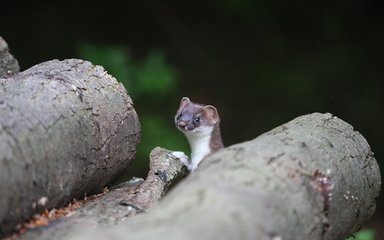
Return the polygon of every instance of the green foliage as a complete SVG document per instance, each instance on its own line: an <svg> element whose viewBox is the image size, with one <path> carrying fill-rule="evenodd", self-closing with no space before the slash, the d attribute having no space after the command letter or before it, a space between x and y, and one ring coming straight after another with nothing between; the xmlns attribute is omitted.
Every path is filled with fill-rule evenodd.
<svg viewBox="0 0 384 240"><path fill-rule="evenodd" d="M132 173L136 176L145 176L148 166L148 156L150 152L154 147L159 146L174 150L185 151L189 148L183 135L176 130L173 124L172 114L165 114L166 111L160 111L153 105L160 106L168 105L164 101L165 98L173 95L176 89L177 83L177 73L175 69L166 62L166 57L163 51L159 50L150 50L146 58L138 60L133 60L130 55L128 49L122 46L109 46L97 45L89 43L78 44L77 51L79 57L90 61L94 64L101 65L113 76L125 86L134 101L136 110L138 113L142 129L142 141L138 148L137 156L132 167Z"/></svg>
<svg viewBox="0 0 384 240"><path fill-rule="evenodd" d="M348 237L346 240L374 240L375 235L374 230L370 229L362 229L362 230L356 233L352 236Z"/></svg>
<svg viewBox="0 0 384 240"><path fill-rule="evenodd" d="M132 98L148 97L157 98L171 95L175 90L177 82L177 71L166 62L166 57L163 51L155 49L150 51L145 59L138 61L132 61L128 50L122 46L101 46L88 43L83 43L78 45L77 50L79 56L90 61L94 64L100 65L102 66L128 89Z"/></svg>
<svg viewBox="0 0 384 240"><path fill-rule="evenodd" d="M136 66L134 74L134 79L136 80L134 83L135 94L140 95L146 95L159 97L168 95L175 91L176 84L177 74L174 68L173 68L167 64L165 59L165 55L162 51L156 50L152 50L148 55L146 59Z"/></svg>
<svg viewBox="0 0 384 240"><path fill-rule="evenodd" d="M157 116L153 115L145 115L141 118L142 132L142 141L144 144L139 145L138 154L138 159L148 158L148 154L154 147L159 146L172 150L183 151L187 154L188 148L187 142L184 136L173 127L173 119L166 121L163 116Z"/></svg>
<svg viewBox="0 0 384 240"><path fill-rule="evenodd" d="M77 46L77 53L80 58L88 60L95 64L103 66L107 71L119 81L123 83L127 88L129 85L132 81L132 66L129 54L126 48L122 46L100 46L88 43L82 43Z"/></svg>

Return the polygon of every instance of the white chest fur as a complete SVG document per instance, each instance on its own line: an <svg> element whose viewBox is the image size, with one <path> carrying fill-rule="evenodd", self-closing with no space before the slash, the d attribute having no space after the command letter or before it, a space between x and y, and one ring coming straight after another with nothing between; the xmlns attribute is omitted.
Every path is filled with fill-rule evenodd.
<svg viewBox="0 0 384 240"><path fill-rule="evenodd" d="M214 127L201 127L195 131L186 133L186 136L189 142L191 149L191 160L189 168L190 168L190 172L197 168L199 164L204 158L206 156L211 152L210 146L211 136L213 128Z"/></svg>

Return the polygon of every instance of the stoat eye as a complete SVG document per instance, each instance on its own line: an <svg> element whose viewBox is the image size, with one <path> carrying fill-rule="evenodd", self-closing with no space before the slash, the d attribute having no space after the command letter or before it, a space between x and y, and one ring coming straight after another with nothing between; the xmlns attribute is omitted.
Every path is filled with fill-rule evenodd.
<svg viewBox="0 0 384 240"><path fill-rule="evenodd" d="M201 121L200 117L195 117L194 120L195 123L200 123L200 119Z"/></svg>
<svg viewBox="0 0 384 240"><path fill-rule="evenodd" d="M181 116L182 118L182 113L178 114L178 115L176 119L179 120L180 120Z"/></svg>

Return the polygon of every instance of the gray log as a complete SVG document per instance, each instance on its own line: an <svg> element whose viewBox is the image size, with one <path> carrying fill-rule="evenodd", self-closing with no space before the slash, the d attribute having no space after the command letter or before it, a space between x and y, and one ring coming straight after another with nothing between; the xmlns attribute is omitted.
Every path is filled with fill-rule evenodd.
<svg viewBox="0 0 384 240"><path fill-rule="evenodd" d="M69 239L76 240L83 239L180 239L187 240L222 239L254 239L263 240L330 239L339 240L358 230L375 212L375 200L378 196L381 184L379 168L367 142L361 134L353 130L352 126L330 114L320 114L316 113L297 118L251 141L228 147L212 155L202 163L200 167L166 195L159 204L144 215L140 215L126 222L105 228L96 228L91 224L79 225L77 231L61 231L61 237L54 236L50 239Z"/></svg>
<svg viewBox="0 0 384 240"><path fill-rule="evenodd" d="M102 196L95 199L78 209L70 213L70 217L63 217L50 223L50 225L29 231L22 235L20 239L30 240L55 239L65 239L68 233L85 224L92 225L99 227L109 227L129 221L129 217L145 211L158 202L165 193L168 187L178 178L186 175L186 169L180 161L170 154L170 151L157 147L150 153L150 169L146 179L134 178L127 182L122 183L110 190Z"/></svg>
<svg viewBox="0 0 384 240"><path fill-rule="evenodd" d="M0 36L0 78L4 77L8 77L13 75L19 72L19 66L17 60L10 54L8 46L4 39Z"/></svg>
<svg viewBox="0 0 384 240"><path fill-rule="evenodd" d="M9 232L19 223L45 208L52 208L65 204L72 199L81 197L86 193L98 192L108 183L120 176L125 171L135 155L137 145L140 139L140 125L131 100L123 86L119 83L101 67L82 60L71 59L62 61L54 60L37 65L8 79L0 79L0 222L0 235Z"/></svg>

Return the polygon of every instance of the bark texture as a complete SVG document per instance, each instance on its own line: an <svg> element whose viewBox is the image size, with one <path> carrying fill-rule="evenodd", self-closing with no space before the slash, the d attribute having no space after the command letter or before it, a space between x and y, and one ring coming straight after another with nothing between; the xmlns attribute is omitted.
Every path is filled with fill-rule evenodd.
<svg viewBox="0 0 384 240"><path fill-rule="evenodd" d="M4 39L0 36L0 78L10 77L11 76L19 72L19 66L17 60L10 54L8 46Z"/></svg>
<svg viewBox="0 0 384 240"><path fill-rule="evenodd" d="M139 121L130 98L123 86L119 83L101 67L82 60L71 59L63 61L55 60L37 65L12 77L0 79L0 231L0 235L12 230L17 223L29 218L33 214L47 208L57 207L83 195L101 190L103 186L120 176L127 168L135 155L137 145L140 139L140 128Z"/></svg>
<svg viewBox="0 0 384 240"><path fill-rule="evenodd" d="M95 229L93 224L86 224L79 226L77 231L68 231L64 236L53 239L160 239L229 239L291 240L302 239L328 239L339 240L358 230L366 220L371 217L375 210L375 200L378 196L381 182L379 168L367 142L361 134L353 130L352 126L332 115L315 113L303 116L262 135L253 140L228 147L212 155L203 162L199 168L173 189L157 205L145 214L140 215L123 224L103 229Z"/></svg>
<svg viewBox="0 0 384 240"><path fill-rule="evenodd" d="M65 239L68 233L85 224L90 225L97 226L101 228L114 226L118 224L123 224L129 220L128 217L144 212L149 208L157 203L165 193L169 185L177 179L186 174L186 169L180 161L177 161L174 156L170 155L170 151L160 148L155 148L150 155L150 170L146 179L134 178L127 182L120 184L101 197L90 202L83 207L71 213L69 217L60 218L46 227L35 229L24 234L20 239L30 240L53 239Z"/></svg>

